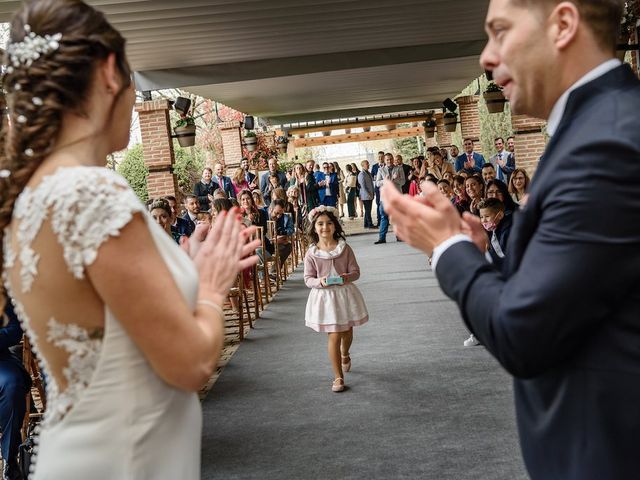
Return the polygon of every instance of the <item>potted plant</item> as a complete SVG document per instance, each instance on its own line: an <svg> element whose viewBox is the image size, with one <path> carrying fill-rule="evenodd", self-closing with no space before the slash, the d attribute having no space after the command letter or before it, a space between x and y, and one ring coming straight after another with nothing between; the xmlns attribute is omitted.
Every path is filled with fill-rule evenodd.
<svg viewBox="0 0 640 480"><path fill-rule="evenodd" d="M255 132L251 131L247 131L244 136L244 142L245 146L249 152L252 152L256 150L257 146L257 140L258 140Z"/></svg>
<svg viewBox="0 0 640 480"><path fill-rule="evenodd" d="M494 83L495 82L490 82L487 87L483 94L484 99L489 113L500 113L504 111L504 107L507 100L504 95L501 87Z"/></svg>
<svg viewBox="0 0 640 480"><path fill-rule="evenodd" d="M455 132L457 127L457 116L454 112L448 112L443 115L443 122L444 128L446 132Z"/></svg>
<svg viewBox="0 0 640 480"><path fill-rule="evenodd" d="M285 136L279 136L275 138L276 147L279 152L283 153L287 151L288 138Z"/></svg>
<svg viewBox="0 0 640 480"><path fill-rule="evenodd" d="M190 147L195 145L196 129L195 121L192 116L181 114L181 118L174 124L174 133L181 147Z"/></svg>
<svg viewBox="0 0 640 480"><path fill-rule="evenodd" d="M431 119L427 120L423 125L425 129L426 137L428 138L432 138L435 136L436 126L437 125L435 120L431 118Z"/></svg>

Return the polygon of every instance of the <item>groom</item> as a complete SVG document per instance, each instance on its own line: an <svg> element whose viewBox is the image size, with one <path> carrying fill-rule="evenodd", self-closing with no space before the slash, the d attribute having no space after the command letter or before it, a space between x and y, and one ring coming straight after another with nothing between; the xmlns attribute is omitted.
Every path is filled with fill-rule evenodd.
<svg viewBox="0 0 640 480"><path fill-rule="evenodd" d="M549 143L531 188L527 205L515 215L509 245L510 256L503 272L485 261L483 246L487 239L478 221L468 214L462 222L453 206L432 186L425 187L425 199L402 197L391 184L383 187L383 201L403 240L433 256L433 268L444 292L457 302L467 327L514 378L514 390L517 422L525 464L533 480L564 479L594 480L639 478L637 462L640 442L640 212L640 138L639 132L640 83L629 67L614 58L623 2L616 0L491 0L486 23L489 40L480 62L503 88L514 112L548 119Z"/></svg>

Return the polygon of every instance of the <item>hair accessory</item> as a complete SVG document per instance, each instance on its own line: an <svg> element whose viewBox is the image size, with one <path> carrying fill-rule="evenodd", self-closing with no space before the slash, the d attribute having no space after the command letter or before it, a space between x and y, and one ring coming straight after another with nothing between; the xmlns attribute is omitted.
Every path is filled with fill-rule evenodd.
<svg viewBox="0 0 640 480"><path fill-rule="evenodd" d="M10 177L11 173L10 171L6 169L2 169L1 171L0 169L0 178L6 178Z"/></svg>
<svg viewBox="0 0 640 480"><path fill-rule="evenodd" d="M8 45L6 51L14 68L23 65L29 68L34 61L47 54L59 48L59 42L62 38L62 34L58 33L51 35L40 36L31 31L31 26L25 23L24 29L27 34L21 42L15 42Z"/></svg>
<svg viewBox="0 0 640 480"><path fill-rule="evenodd" d="M41 98L39 97L33 97L32 99L32 103L37 106L42 106L43 104L43 102Z"/></svg>
<svg viewBox="0 0 640 480"><path fill-rule="evenodd" d="M321 205L309 211L309 217L312 222L315 218L315 217L321 214L326 213L328 212L333 214L336 215L338 211L335 207Z"/></svg>
<svg viewBox="0 0 640 480"><path fill-rule="evenodd" d="M22 115L19 115L17 118L17 122L23 124L27 122L27 120L26 116Z"/></svg>
<svg viewBox="0 0 640 480"><path fill-rule="evenodd" d="M21 85L18 83L17 82L14 86L14 90L17 91L21 90Z"/></svg>
<svg viewBox="0 0 640 480"><path fill-rule="evenodd" d="M35 154L34 153L33 149L29 148L27 148L24 152L25 155L29 157L31 157Z"/></svg>

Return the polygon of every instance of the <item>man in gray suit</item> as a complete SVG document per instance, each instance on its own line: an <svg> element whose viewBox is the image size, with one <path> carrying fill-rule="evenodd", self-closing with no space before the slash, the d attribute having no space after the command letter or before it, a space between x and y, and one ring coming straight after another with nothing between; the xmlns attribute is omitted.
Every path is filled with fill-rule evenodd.
<svg viewBox="0 0 640 480"><path fill-rule="evenodd" d="M365 160L360 163L362 168L357 179L360 189L360 198L364 205L364 228L376 228L373 224L371 213L373 200L375 197L374 185L372 176L369 170L369 162Z"/></svg>
<svg viewBox="0 0 640 480"><path fill-rule="evenodd" d="M503 137L497 137L494 142L497 153L491 157L489 161L493 166L496 172L496 178L502 181L506 184L508 184L510 175L515 169L515 157L505 150L505 143Z"/></svg>

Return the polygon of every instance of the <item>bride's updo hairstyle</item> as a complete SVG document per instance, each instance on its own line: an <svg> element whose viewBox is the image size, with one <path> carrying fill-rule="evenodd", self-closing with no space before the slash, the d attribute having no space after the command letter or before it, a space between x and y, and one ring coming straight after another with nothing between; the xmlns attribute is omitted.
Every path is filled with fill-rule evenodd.
<svg viewBox="0 0 640 480"><path fill-rule="evenodd" d="M79 0L32 0L24 3L12 20L9 42L3 63L6 67L2 82L9 114L2 127L0 138L0 257L2 259L4 230L11 221L15 201L43 160L58 147L56 143L64 113L71 112L83 117L88 117L86 101L89 95L96 65L113 53L123 79L123 87L116 95L116 100L130 85L130 71L125 54L125 39L107 21L103 14ZM0 274L4 268L0 262Z"/></svg>

